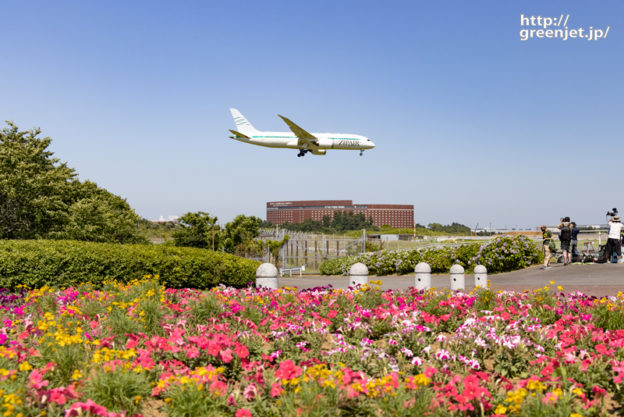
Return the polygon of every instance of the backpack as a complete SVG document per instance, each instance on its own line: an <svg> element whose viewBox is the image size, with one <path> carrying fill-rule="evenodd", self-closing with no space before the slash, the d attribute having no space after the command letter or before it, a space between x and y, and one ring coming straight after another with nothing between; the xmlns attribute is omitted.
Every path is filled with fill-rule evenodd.
<svg viewBox="0 0 624 417"><path fill-rule="evenodd" d="M559 239L562 241L570 241L571 239L571 232L570 228L566 226L562 228L560 234Z"/></svg>

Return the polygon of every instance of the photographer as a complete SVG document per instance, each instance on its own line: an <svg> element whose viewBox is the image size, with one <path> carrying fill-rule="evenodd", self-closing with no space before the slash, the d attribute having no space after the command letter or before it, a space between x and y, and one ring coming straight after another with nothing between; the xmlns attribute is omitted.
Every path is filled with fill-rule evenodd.
<svg viewBox="0 0 624 417"><path fill-rule="evenodd" d="M624 229L624 225L620 222L620 218L617 214L617 210L615 209L615 213L609 221L609 229L608 238L606 246L606 258L607 262L611 262L612 256L614 252L617 253L618 257L617 261L620 262L621 256L621 242L620 238L622 230Z"/></svg>
<svg viewBox="0 0 624 417"><path fill-rule="evenodd" d="M540 228L542 232L542 237L543 241L542 248L544 255L544 265L541 269L550 269L549 263L552 255L555 251L554 242L552 239L552 232L543 224Z"/></svg>
<svg viewBox="0 0 624 417"><path fill-rule="evenodd" d="M563 254L563 260L564 266L571 263L570 245L572 238L572 228L569 217L564 217L558 227L560 230L560 234L559 238L561 242L561 247Z"/></svg>

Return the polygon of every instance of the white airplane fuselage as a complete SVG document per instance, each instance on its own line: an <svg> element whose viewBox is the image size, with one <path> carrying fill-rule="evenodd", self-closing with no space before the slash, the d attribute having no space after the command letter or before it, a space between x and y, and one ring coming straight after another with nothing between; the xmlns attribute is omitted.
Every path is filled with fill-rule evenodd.
<svg viewBox="0 0 624 417"><path fill-rule="evenodd" d="M318 140L318 149L364 150L373 148L374 144L367 138L360 135L333 133L312 133ZM241 137L233 136L232 138L238 141L255 145L276 148L288 148L297 149L301 148L298 138L290 132L256 132L253 134L249 134L249 139Z"/></svg>

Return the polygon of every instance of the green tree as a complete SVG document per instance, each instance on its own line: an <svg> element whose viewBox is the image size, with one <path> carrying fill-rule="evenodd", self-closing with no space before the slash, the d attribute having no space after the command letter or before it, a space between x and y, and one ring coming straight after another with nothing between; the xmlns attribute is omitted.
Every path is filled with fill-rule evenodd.
<svg viewBox="0 0 624 417"><path fill-rule="evenodd" d="M218 219L205 212L189 212L179 218L179 224L181 227L173 233L174 242L176 246L184 246L211 249L216 249L220 248L221 234L220 226L216 225Z"/></svg>
<svg viewBox="0 0 624 417"><path fill-rule="evenodd" d="M225 251L229 253L234 253L240 255L247 255L251 253L256 254L260 248L255 242L254 239L259 236L259 226L262 221L260 218L253 216L238 215L232 222L227 223L223 231L222 238L222 244Z"/></svg>
<svg viewBox="0 0 624 417"><path fill-rule="evenodd" d="M283 246L287 243L290 238L288 235L285 235L281 241L273 240L266 240L266 244L269 249L270 254L270 258L269 262L273 263L275 266L279 265L280 257L280 252Z"/></svg>
<svg viewBox="0 0 624 417"><path fill-rule="evenodd" d="M74 194L73 203L69 206L67 222L62 232L52 234L52 236L67 239L104 242L129 243L147 243L146 239L139 236L137 231L140 218L124 199L98 187L95 183L88 181L74 183L72 189Z"/></svg>
<svg viewBox="0 0 624 417"><path fill-rule="evenodd" d="M48 148L51 142L50 137L38 138L41 130L20 131L12 122L8 122L8 127L0 130L0 238L19 239L29 239L47 236L48 232L61 231L67 220L70 195L69 189L77 174L65 164L59 161Z"/></svg>
<svg viewBox="0 0 624 417"><path fill-rule="evenodd" d="M0 131L0 238L17 239L49 238L87 240L106 242L131 243L141 241L138 235L137 226L139 218L126 201L88 181L82 183L76 179L77 173L64 162L60 162L48 148L52 142L49 137L39 138L40 130L21 131L11 122L7 122L8 126Z"/></svg>

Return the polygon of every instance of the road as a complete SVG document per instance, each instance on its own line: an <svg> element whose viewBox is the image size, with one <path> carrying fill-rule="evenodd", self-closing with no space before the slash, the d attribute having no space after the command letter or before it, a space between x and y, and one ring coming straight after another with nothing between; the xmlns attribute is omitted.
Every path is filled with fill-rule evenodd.
<svg viewBox="0 0 624 417"><path fill-rule="evenodd" d="M546 270L542 270L539 266L532 267L517 271L490 275L488 277L491 283L491 287L497 290L504 290L523 291L527 289L535 289L547 286L554 288L559 285L563 287L564 292L580 291L586 294L598 296L615 295L620 291L624 291L624 264L574 264L566 266L558 264ZM349 278L344 276L320 276L304 275L303 277L279 278L279 286L297 287L301 289L315 287L330 284L335 288L348 288ZM382 280L381 289L404 289L414 285L414 273L409 275L371 276L369 280ZM450 288L450 279L448 274L432 274L432 288ZM465 274L466 291L472 290L474 286L474 279L472 274ZM555 284L551 285L552 280Z"/></svg>

